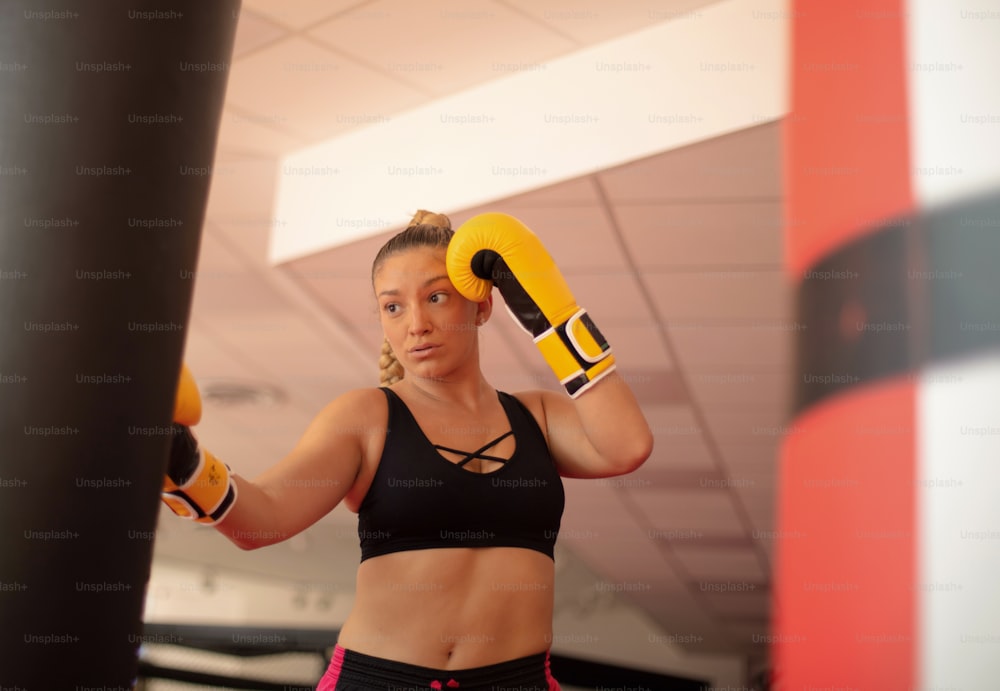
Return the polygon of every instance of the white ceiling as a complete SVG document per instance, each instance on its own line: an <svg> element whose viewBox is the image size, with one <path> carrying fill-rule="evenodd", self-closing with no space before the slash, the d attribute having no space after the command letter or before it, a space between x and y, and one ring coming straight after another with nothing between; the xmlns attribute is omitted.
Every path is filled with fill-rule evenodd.
<svg viewBox="0 0 1000 691"><path fill-rule="evenodd" d="M667 631L702 637L691 651L762 655L770 603L775 457L788 399L791 334L789 291L782 271L780 125L770 122L490 204L488 209L515 214L539 235L558 263L580 303L586 306L616 350L620 372L633 384L655 433L655 451L645 466L633 475L599 481L566 481L568 499L560 543L606 582L649 584L626 595ZM283 154L506 74L496 65L541 62L691 11L710 2L634 0L610 5L599 0L435 0L426 4L395 0L243 0L198 270L186 359L205 390L227 383L245 384L274 394L239 406L210 398L198 436L243 475L251 477L284 456L322 405L350 388L377 385L377 352L381 340L369 280L371 260L389 232L274 267L267 260L269 235L275 225L275 183ZM299 538L254 554L221 547L214 533L164 515L156 545L156 559L185 560L351 590L358 557L355 517L342 506ZM496 388L556 387L533 346L501 312L483 331L483 369ZM486 208L444 209L456 225ZM402 228L412 210L399 211L385 201ZM743 584L736 593L713 584Z"/></svg>

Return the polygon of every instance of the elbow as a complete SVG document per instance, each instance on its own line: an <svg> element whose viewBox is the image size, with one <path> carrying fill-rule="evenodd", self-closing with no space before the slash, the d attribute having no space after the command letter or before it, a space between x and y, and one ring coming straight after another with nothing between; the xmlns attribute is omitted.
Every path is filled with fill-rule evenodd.
<svg viewBox="0 0 1000 691"><path fill-rule="evenodd" d="M281 542L291 537L291 534L282 531L272 530L237 530L226 532L226 536L231 542L244 551L252 551Z"/></svg>
<svg viewBox="0 0 1000 691"><path fill-rule="evenodd" d="M253 551L266 545L262 541L254 537L249 531L229 530L219 530L229 541L241 550L246 551Z"/></svg>
<svg viewBox="0 0 1000 691"><path fill-rule="evenodd" d="M238 540L230 538L233 543L240 549L244 551L253 551L260 548L264 546L261 542Z"/></svg>
<svg viewBox="0 0 1000 691"><path fill-rule="evenodd" d="M628 473L634 471L641 467L648 459L651 455L653 450L653 438L651 433L648 433L637 446L630 460Z"/></svg>
<svg viewBox="0 0 1000 691"><path fill-rule="evenodd" d="M654 443L654 437L651 429L646 421L642 418L641 423L633 425L633 429L628 433L627 442L621 445L619 453L619 465L621 474L630 473L640 468L652 454Z"/></svg>
<svg viewBox="0 0 1000 691"><path fill-rule="evenodd" d="M232 535L227 535L231 542L244 551L253 551L276 543L280 541L279 539L264 539L260 537L256 537L251 535L246 537L236 537Z"/></svg>
<svg viewBox="0 0 1000 691"><path fill-rule="evenodd" d="M620 453L613 463L616 470L616 474L623 475L633 472L641 467L652 454L653 446L653 435L647 431L647 434L638 435L627 448L622 448Z"/></svg>
<svg viewBox="0 0 1000 691"><path fill-rule="evenodd" d="M235 521L230 523L228 517L215 525L216 530L227 538L230 542L243 551L253 551L272 544L278 540L271 539L274 533L269 531L239 527Z"/></svg>

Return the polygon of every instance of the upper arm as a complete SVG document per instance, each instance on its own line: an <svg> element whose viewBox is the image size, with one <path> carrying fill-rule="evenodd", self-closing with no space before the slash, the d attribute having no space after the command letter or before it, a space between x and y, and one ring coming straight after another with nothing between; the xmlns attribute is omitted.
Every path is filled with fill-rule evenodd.
<svg viewBox="0 0 1000 691"><path fill-rule="evenodd" d="M652 453L653 437L648 423L634 394L618 374L611 372L578 397L571 399L562 394L549 391L539 391L528 394L536 401L551 453L561 474L568 477L589 478L619 475L633 471L643 464Z"/></svg>
<svg viewBox="0 0 1000 691"><path fill-rule="evenodd" d="M551 455L561 476L573 478L599 478L619 475L629 470L599 452L588 435L579 412L571 399L559 393L547 391L537 391L524 395L526 400L531 400L534 405L529 407L539 410L541 417L540 425L545 433Z"/></svg>
<svg viewBox="0 0 1000 691"><path fill-rule="evenodd" d="M304 530L337 506L351 489L361 469L368 437L372 432L371 420L378 415L379 405L386 407L384 396L376 388L348 392L327 405L312 421L294 448L280 461L254 479L253 484L266 496L273 520L283 539Z"/></svg>

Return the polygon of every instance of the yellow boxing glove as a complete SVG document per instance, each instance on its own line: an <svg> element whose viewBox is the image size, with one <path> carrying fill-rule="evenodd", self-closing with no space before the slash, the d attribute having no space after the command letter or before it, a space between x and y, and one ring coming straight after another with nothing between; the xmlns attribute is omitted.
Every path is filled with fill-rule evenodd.
<svg viewBox="0 0 1000 691"><path fill-rule="evenodd" d="M537 346L557 377L572 397L577 397L616 368L610 346L584 309L578 306L561 273L537 236L516 218L502 213L485 213L476 216L460 226L449 243L446 260L448 274L456 289L468 299L479 302L487 299L494 285L500 290L509 312L522 327L532 335Z"/></svg>
<svg viewBox="0 0 1000 691"><path fill-rule="evenodd" d="M174 422L187 426L194 426L200 421L202 413L200 394L193 376L187 366L182 364L182 368L175 398L175 405L173 417Z"/></svg>
<svg viewBox="0 0 1000 691"><path fill-rule="evenodd" d="M175 400L173 435L170 458L161 496L165 504L177 515L208 525L213 525L223 519L235 503L237 490L229 467L200 447L189 427L201 420L201 400L197 385L185 364L182 368Z"/></svg>

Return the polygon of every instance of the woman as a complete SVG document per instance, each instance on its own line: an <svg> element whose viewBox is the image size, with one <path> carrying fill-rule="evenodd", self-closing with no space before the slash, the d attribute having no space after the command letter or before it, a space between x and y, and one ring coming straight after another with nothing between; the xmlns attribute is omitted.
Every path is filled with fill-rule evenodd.
<svg viewBox="0 0 1000 691"><path fill-rule="evenodd" d="M612 370L574 398L550 391L526 391L513 396L493 390L480 370L478 329L492 316L492 298L472 302L459 293L446 270L446 251L453 234L447 217L420 211L406 230L389 240L375 258L371 277L383 330L382 387L346 392L320 412L289 456L251 482L235 476L223 519L204 519L242 548L253 549L294 536L343 502L358 514L362 551L353 609L343 625L331 666L318 687L321 691L397 688L559 689L548 670L548 650L552 637L554 565L552 551L565 499L560 477L605 477L631 472L651 454L652 436L632 392Z"/></svg>

